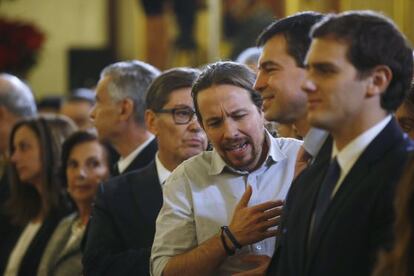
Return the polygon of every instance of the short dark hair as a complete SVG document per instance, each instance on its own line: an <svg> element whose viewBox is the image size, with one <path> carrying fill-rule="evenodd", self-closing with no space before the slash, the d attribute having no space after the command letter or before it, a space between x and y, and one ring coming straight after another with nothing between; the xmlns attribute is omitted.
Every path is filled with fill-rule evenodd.
<svg viewBox="0 0 414 276"><path fill-rule="evenodd" d="M167 103L169 101L170 95L173 91L178 89L187 87L191 88L193 83L197 77L200 73L200 71L196 69L190 68L174 68L164 72L156 78L150 86L147 93L146 98L146 108L151 110L155 112L163 108Z"/></svg>
<svg viewBox="0 0 414 276"><path fill-rule="evenodd" d="M286 40L287 46L287 53L295 59L297 66L304 67L304 61L311 42L309 34L312 26L323 18L323 14L309 11L298 13L280 20L277 20L265 28L259 36L256 44L261 47L270 39L276 35L283 34Z"/></svg>
<svg viewBox="0 0 414 276"><path fill-rule="evenodd" d="M108 142L104 142L99 140L97 136L93 133L88 131L76 131L69 136L64 142L62 146L61 159L61 176L63 185L67 187L67 179L66 170L68 163L69 157L72 151L76 146L84 143L97 141L101 145L104 150L105 155L108 168L108 172L112 169L110 168L112 160L110 160L110 146Z"/></svg>
<svg viewBox="0 0 414 276"><path fill-rule="evenodd" d="M330 37L337 40L345 42L349 45L347 57L351 64L357 69L359 77L363 78L373 70L376 66L383 65L389 67L392 72L392 79L387 89L381 96L381 104L382 108L388 111L395 111L401 103L409 89L413 73L413 58L411 49L405 37L390 19L378 13L371 11L351 11L335 15L333 14L326 17L320 22L314 26L311 32L311 38L319 38Z"/></svg>
<svg viewBox="0 0 414 276"><path fill-rule="evenodd" d="M257 107L260 112L262 108L262 97L253 87L255 79L255 75L252 70L243 64L227 61L220 61L215 63L209 64L204 67L200 75L193 84L192 93L196 114L201 124L202 124L202 118L199 110L197 96L200 91L207 89L215 85L233 85L245 89L249 94L252 101Z"/></svg>
<svg viewBox="0 0 414 276"><path fill-rule="evenodd" d="M10 196L6 204L8 213L11 217L12 222L18 225L24 225L39 214L43 203L46 203L45 209L46 215L55 212L62 211L67 206L65 200L64 192L61 180L59 176L60 168L60 160L61 146L65 138L75 131L76 127L73 122L64 116L51 114L49 115L44 115L34 118L24 119L15 124L11 131L9 146L11 156L15 149L13 140L18 129L25 126L32 130L35 134L39 142L42 166L42 175L43 195L39 194L34 186L25 184L20 181L17 175L17 171L14 165L11 166L10 185Z"/></svg>

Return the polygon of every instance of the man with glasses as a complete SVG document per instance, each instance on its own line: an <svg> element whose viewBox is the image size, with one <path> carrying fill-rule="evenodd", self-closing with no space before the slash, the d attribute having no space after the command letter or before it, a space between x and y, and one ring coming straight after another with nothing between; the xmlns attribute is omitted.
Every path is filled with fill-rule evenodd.
<svg viewBox="0 0 414 276"><path fill-rule="evenodd" d="M168 70L160 75L150 86L146 99L145 121L148 129L155 134L158 144L158 151L154 161L143 169L112 179L100 187L89 228L83 262L85 275L149 275L149 257L155 231L155 220L162 205L162 187L169 174L183 161L205 150L207 146L207 139L196 118L191 93L191 85L199 73L196 69L182 68Z"/></svg>
<svg viewBox="0 0 414 276"><path fill-rule="evenodd" d="M183 163L171 175L164 186L164 203L157 221L156 230L151 259L151 271L154 276L165 275L228 275L250 269L255 265L243 263L245 255L258 259L268 261L272 255L275 247L275 235L282 204L292 181L297 152L301 145L300 141L294 139L274 138L265 130L261 96L253 87L255 76L253 72L241 64L230 62L218 62L207 66L193 85L192 91L196 113L201 124L213 146L213 151L206 151Z"/></svg>

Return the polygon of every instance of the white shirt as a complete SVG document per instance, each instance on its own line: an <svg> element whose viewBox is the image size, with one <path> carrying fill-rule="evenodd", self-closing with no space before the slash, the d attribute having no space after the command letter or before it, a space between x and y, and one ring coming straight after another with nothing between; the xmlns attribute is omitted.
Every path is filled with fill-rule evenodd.
<svg viewBox="0 0 414 276"><path fill-rule="evenodd" d="M138 155L138 154L142 152L142 151L148 144L152 142L153 139L155 139L155 136L151 134L150 133L150 137L142 144L138 147L132 152L127 156L124 158L121 157L117 164L118 168L120 174L122 174L126 169Z"/></svg>
<svg viewBox="0 0 414 276"><path fill-rule="evenodd" d="M326 130L324 130L316 128L311 128L306 135L303 140L303 144L302 146L306 151L308 153L313 157L311 158L315 158L319 152L329 134Z"/></svg>
<svg viewBox="0 0 414 276"><path fill-rule="evenodd" d="M294 170L297 153L301 145L301 141L289 138L274 138L266 131L266 140L270 145L268 155L265 162L256 170L250 173L237 171L228 167L216 151L204 152L185 161L174 170L164 186L164 203L156 222L156 232L151 254L151 274L157 276L161 275L169 259L173 256L187 252L217 234L223 225L229 225L236 205L245 191L247 185L251 185L253 192L248 206L256 205L270 200L285 199L294 175ZM227 258L220 267L217 275L226 275L251 268L241 263L240 257L248 254L273 256L276 238L272 237L251 245L245 246L233 256Z"/></svg>
<svg viewBox="0 0 414 276"><path fill-rule="evenodd" d="M163 186L168 177L171 175L171 171L170 171L167 169L165 167L161 162L158 156L158 152L157 151L155 158L155 163L159 180L160 183L162 187Z"/></svg>
<svg viewBox="0 0 414 276"><path fill-rule="evenodd" d="M334 140L332 154L332 159L336 157L341 170L339 179L333 191L332 196L333 197L339 188L345 178L363 152L368 146L376 137L386 126L392 119L392 115L388 115L388 116L379 122L369 129L364 132L354 139L340 151L338 151Z"/></svg>
<svg viewBox="0 0 414 276"><path fill-rule="evenodd" d="M4 276L11 276L18 275L19 270L21 261L33 239L43 223L29 223L25 228L18 240L9 258L6 270L5 271Z"/></svg>

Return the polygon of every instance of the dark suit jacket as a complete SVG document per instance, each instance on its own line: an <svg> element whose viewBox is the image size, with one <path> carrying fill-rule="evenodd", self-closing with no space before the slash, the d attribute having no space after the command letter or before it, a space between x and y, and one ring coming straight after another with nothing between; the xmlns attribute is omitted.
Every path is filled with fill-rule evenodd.
<svg viewBox="0 0 414 276"><path fill-rule="evenodd" d="M392 229L394 218L394 211L393 206L394 190L410 151L413 151L413 144L401 131L394 118L376 138L372 141L359 158L345 178L330 204L317 231L308 245L308 231L320 185L325 175L331 154L332 146L332 138L328 140L317 157L314 164L302 173L293 184L287 198L284 210L280 241L274 256L276 261L273 267L278 272L269 271L268 275L313 275L317 276L324 275L370 275L379 248L389 248L393 240Z"/></svg>
<svg viewBox="0 0 414 276"><path fill-rule="evenodd" d="M19 276L31 275L35 274L38 268L44 250L51 236L57 225L63 216L68 212L59 210L59 211L54 212L47 217L40 228L37 233L34 237L26 251L21 261L20 266L18 273ZM2 242L7 242L8 247L2 250L0 258L3 261L0 264L0 276L5 269L7 265L9 257L21 234L24 229L23 227L16 227L16 231L11 233L6 237L1 237Z"/></svg>
<svg viewBox="0 0 414 276"><path fill-rule="evenodd" d="M156 169L155 160L146 168L113 178L101 185L97 195L96 202L89 225L83 259L84 275L149 275L149 261L151 248L155 233L155 221L162 205L162 191Z"/></svg>
<svg viewBox="0 0 414 276"><path fill-rule="evenodd" d="M156 139L153 139L136 157L131 163L125 170L122 174L125 174L130 172L136 170L146 167L150 162L154 160L155 155L158 149ZM118 170L114 170L112 173L113 176L118 176L119 174ZM116 162L114 166L117 166Z"/></svg>

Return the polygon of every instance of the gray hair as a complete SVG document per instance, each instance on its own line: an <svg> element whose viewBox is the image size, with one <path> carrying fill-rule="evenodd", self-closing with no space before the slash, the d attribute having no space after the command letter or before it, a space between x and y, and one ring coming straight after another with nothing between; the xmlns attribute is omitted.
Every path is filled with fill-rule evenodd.
<svg viewBox="0 0 414 276"><path fill-rule="evenodd" d="M8 111L19 117L32 117L36 115L37 111L36 105L33 94L29 87L17 77L13 75L5 73L0 73L0 105L5 107Z"/></svg>
<svg viewBox="0 0 414 276"><path fill-rule="evenodd" d="M146 94L149 86L152 82L160 73L160 71L151 65L137 60L133 60L131 61L123 61L112 64L104 68L101 73L101 78L109 76L110 80L108 87L108 92L113 101L119 101L128 98L132 100L134 104L134 119L136 123L142 124L144 123L145 103Z"/></svg>

